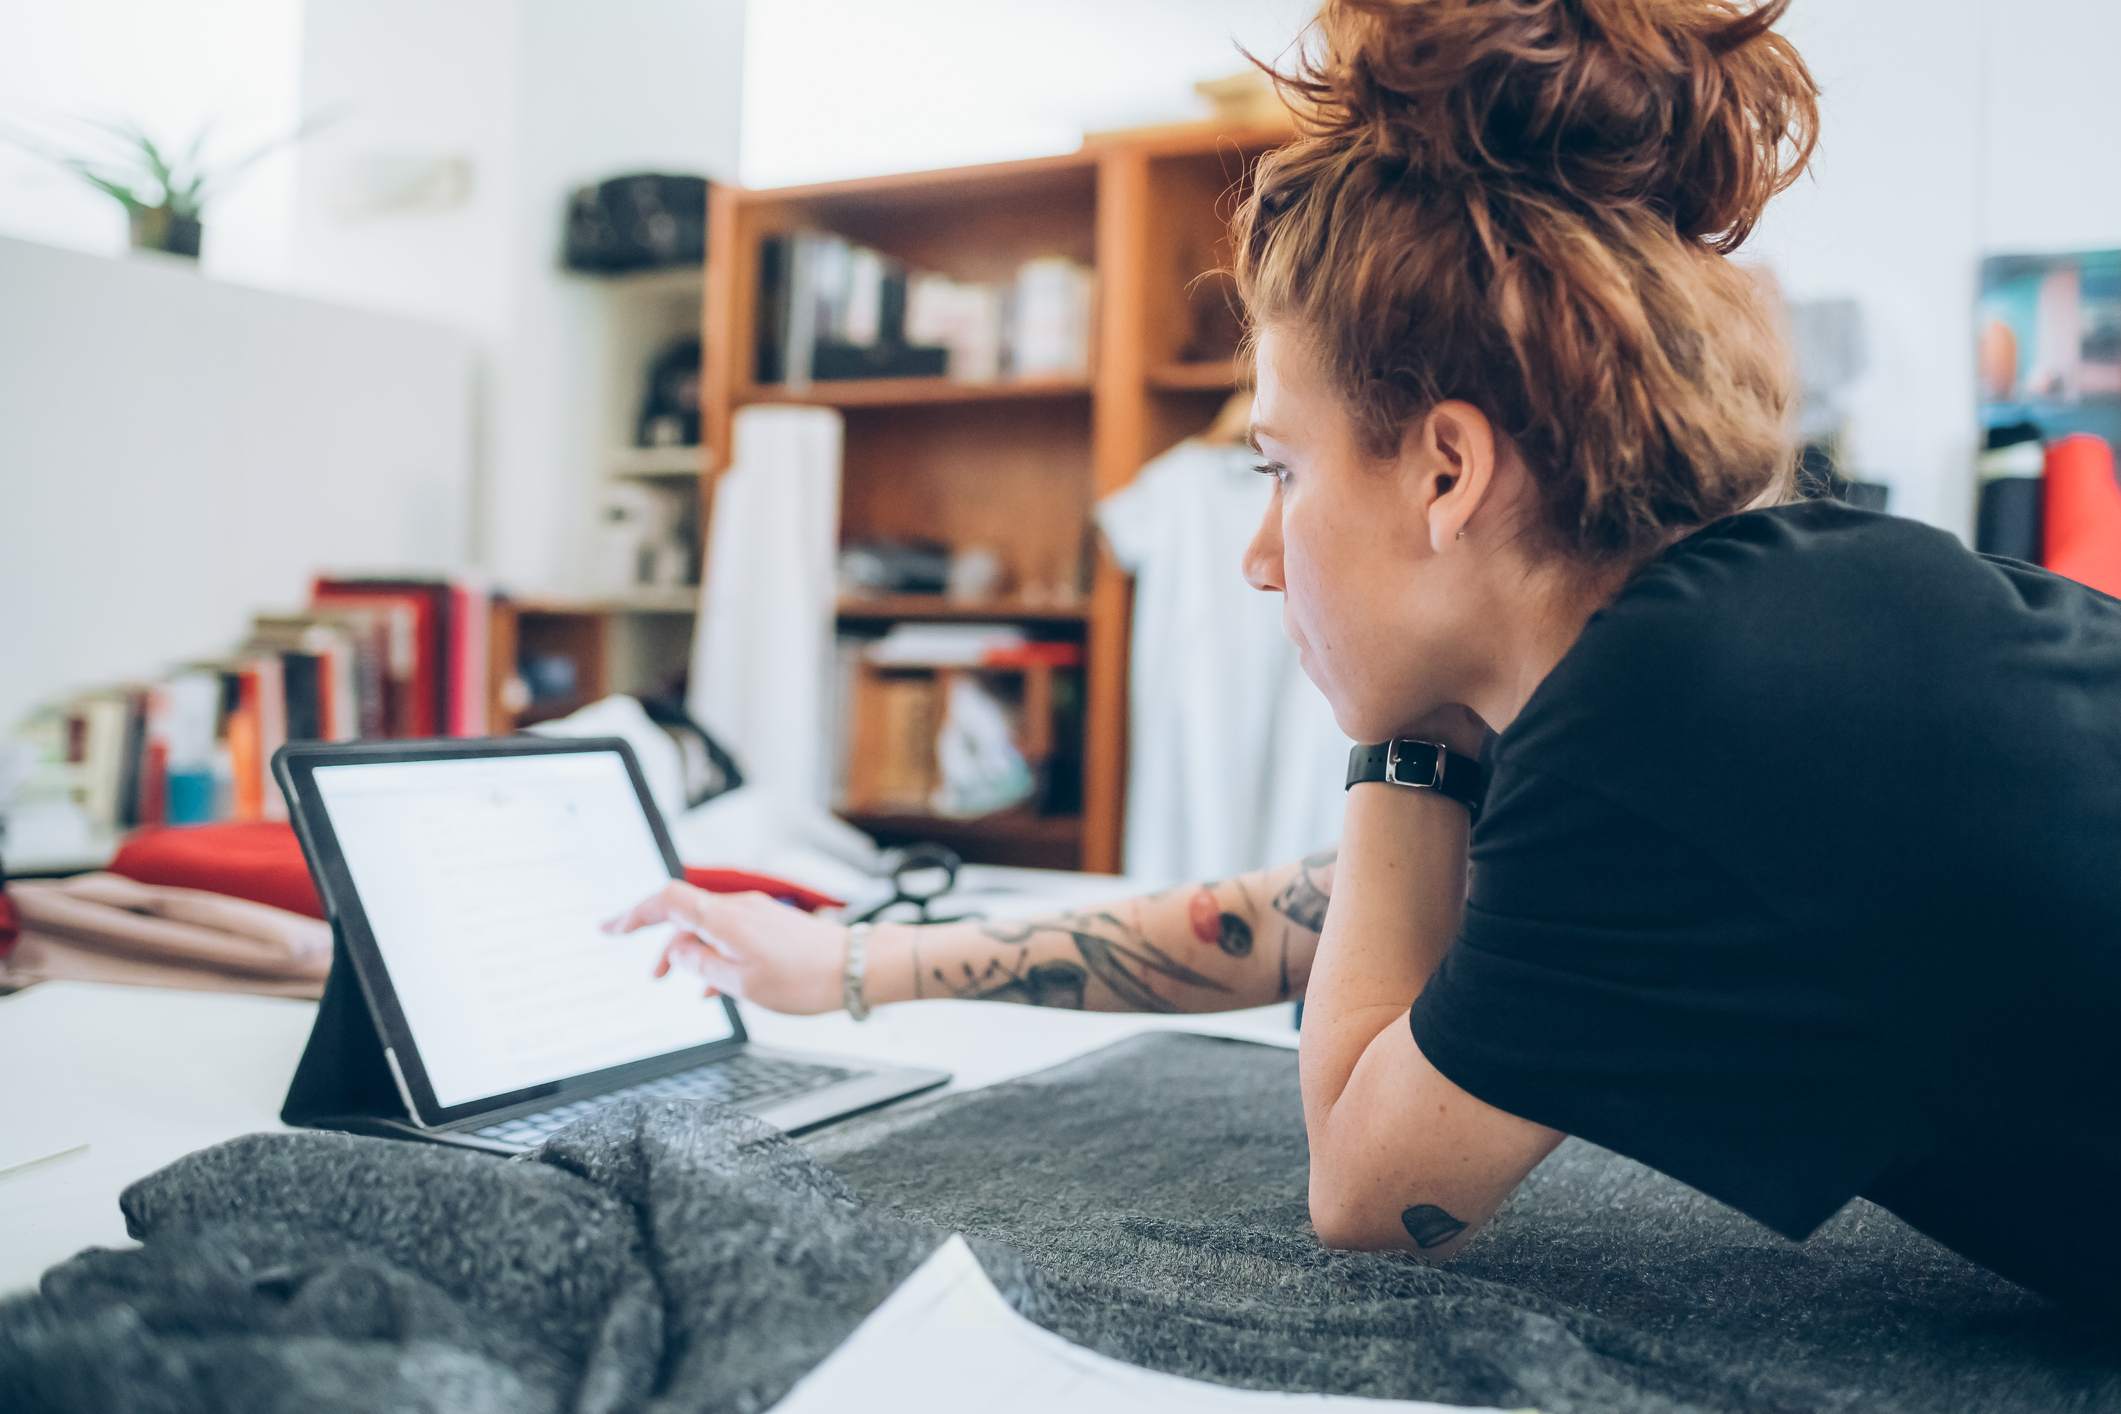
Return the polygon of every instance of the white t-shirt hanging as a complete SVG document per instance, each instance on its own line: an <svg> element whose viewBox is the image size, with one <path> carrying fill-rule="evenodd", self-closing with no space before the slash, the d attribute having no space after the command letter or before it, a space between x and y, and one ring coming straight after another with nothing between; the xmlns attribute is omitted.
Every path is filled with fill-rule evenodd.
<svg viewBox="0 0 2121 1414"><path fill-rule="evenodd" d="M1240 560L1272 493L1246 449L1188 439L1147 463L1133 482L1099 502L1096 518L1119 563L1135 576L1129 694L1129 756L1123 867L1128 876L1174 882L1221 877L1299 857L1338 839L1347 747L1323 697L1304 675L1282 628L1280 600L1245 583Z"/></svg>

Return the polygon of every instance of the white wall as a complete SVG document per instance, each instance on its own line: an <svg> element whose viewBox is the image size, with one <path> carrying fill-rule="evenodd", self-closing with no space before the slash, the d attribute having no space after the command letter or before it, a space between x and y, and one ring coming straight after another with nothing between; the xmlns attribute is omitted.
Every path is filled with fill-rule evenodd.
<svg viewBox="0 0 2121 1414"><path fill-rule="evenodd" d="M305 151L295 209L292 283L325 297L445 320L474 338L485 362L480 406L482 475L475 516L481 560L513 588L560 591L586 588L588 521L610 434L601 405L609 385L631 383L630 371L610 369L617 305L598 283L562 273L559 258L565 196L576 185L621 172L662 169L728 179L735 173L745 15L742 0L451 0L308 0L301 69L305 104L347 103L355 114ZM359 213L347 209L362 176L378 158L460 158L470 164L470 188L462 202L441 209Z"/></svg>
<svg viewBox="0 0 2121 1414"><path fill-rule="evenodd" d="M1088 129L1194 118L1207 113L1190 84L1247 67L1234 41L1272 61L1317 11L1311 0L1074 0L1068 4L997 3L993 0L753 0L747 41L741 177L748 186L768 186L1070 151Z"/></svg>
<svg viewBox="0 0 2121 1414"><path fill-rule="evenodd" d="M137 120L162 144L186 145L204 124L213 127L206 153L232 156L294 129L298 120L297 66L302 0L25 0L0 0L0 133L22 130L56 139L79 135L74 118ZM51 164L0 140L0 234L110 254L126 248L126 220L118 204ZM284 151L264 161L207 210L202 263L215 276L264 285L278 284L284 268L294 180L294 154Z"/></svg>
<svg viewBox="0 0 2121 1414"><path fill-rule="evenodd" d="M470 345L441 327L208 280L187 264L152 257L118 260L0 237L0 530L0 727L35 703L108 680L149 676L172 661L232 648L256 611L301 605L310 573L331 568L450 570L464 566L470 461Z"/></svg>
<svg viewBox="0 0 2121 1414"><path fill-rule="evenodd" d="M2101 0L1989 0L1981 6L1983 65L1980 234L1986 250L2016 252L2121 247L2121 181L2116 178L2115 144L2121 129L2121 102L2116 99L2117 67L2121 67L2121 6Z"/></svg>
<svg viewBox="0 0 2121 1414"><path fill-rule="evenodd" d="M1812 173L1777 201L1743 257L1772 264L1792 298L1854 297L1862 307L1867 337L1867 371L1853 391L1849 472L1891 486L1891 508L1968 535L1972 525L1975 436L1972 311L1980 244L1978 170L1984 54L1979 32L1983 0L1799 0L1782 27L1804 55L1821 87L1822 137Z"/></svg>
<svg viewBox="0 0 2121 1414"><path fill-rule="evenodd" d="M1894 508L1967 534L1972 524L1974 443L1972 312L1979 260L1987 250L2121 245L2121 182L2107 180L2115 65L2121 62L2121 7L2108 0L1798 0L1783 25L1822 82L1824 139L1812 176L1779 201L1743 257L1772 264L1793 298L1854 297L1862 304L1870 338L1868 370L1851 395L1853 470L1891 485ZM742 176L755 186L1071 149L1083 128L1191 115L1190 80L1239 68L1233 39L1269 60L1281 55L1316 9L1308 0L1133 0L1030 7L964 0L878 5L862 0L758 0L750 34Z"/></svg>

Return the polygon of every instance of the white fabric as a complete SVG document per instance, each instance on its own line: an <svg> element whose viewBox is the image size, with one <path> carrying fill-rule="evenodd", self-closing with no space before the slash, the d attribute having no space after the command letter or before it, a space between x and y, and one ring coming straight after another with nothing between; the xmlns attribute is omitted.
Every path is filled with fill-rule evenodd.
<svg viewBox="0 0 2121 1414"><path fill-rule="evenodd" d="M530 726L530 733L563 738L622 737L631 745L650 795L666 822L677 819L687 808L683 755L671 736L651 719L638 699L621 694L601 698L565 716Z"/></svg>
<svg viewBox="0 0 2121 1414"><path fill-rule="evenodd" d="M798 799L829 803L831 669L835 631L836 560L843 423L838 411L826 408L756 406L739 409L733 419L732 463L717 482L687 698L688 713L730 749L748 780Z"/></svg>
<svg viewBox="0 0 2121 1414"><path fill-rule="evenodd" d="M1322 696L1304 675L1282 628L1280 598L1254 590L1243 580L1241 557L1266 508L1272 488L1244 449L1188 439L1146 464L1133 482L1100 502L1097 520L1120 563L1135 575L1124 867L1126 875L1169 882L1220 877L1300 857L1338 839L1347 743Z"/></svg>

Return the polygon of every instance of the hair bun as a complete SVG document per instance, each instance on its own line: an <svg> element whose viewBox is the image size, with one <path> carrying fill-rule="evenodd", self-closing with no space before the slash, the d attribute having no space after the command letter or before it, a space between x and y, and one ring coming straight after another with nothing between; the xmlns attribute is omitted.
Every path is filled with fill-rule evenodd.
<svg viewBox="0 0 2121 1414"><path fill-rule="evenodd" d="M1660 212L1682 234L1728 253L1744 242L1769 199L1795 181L1809 160L1816 138L1816 84L1792 45L1772 29L1790 0L1768 0L1754 8L1731 0L1327 0L1313 23L1324 43L1291 75L1273 72L1310 135L1347 138L1422 179L1503 187L1516 183L1596 208L1633 207Z"/></svg>

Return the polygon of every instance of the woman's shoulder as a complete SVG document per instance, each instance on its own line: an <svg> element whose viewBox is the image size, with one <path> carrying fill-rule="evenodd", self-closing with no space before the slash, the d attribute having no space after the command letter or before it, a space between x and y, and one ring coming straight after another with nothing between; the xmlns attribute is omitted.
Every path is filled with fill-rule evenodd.
<svg viewBox="0 0 2121 1414"><path fill-rule="evenodd" d="M1892 675L1919 668L1920 657L1947 653L1954 636L1933 610L1965 597L1950 586L1992 572L1950 534L1914 521L1825 501L1807 501L1726 516L1676 542L1634 574L1609 604L1594 613L1577 641L1535 692L1498 746L1514 754L1646 747L1681 733L1687 738L1756 736L1831 703L1848 710L1897 689Z"/></svg>
<svg viewBox="0 0 2121 1414"><path fill-rule="evenodd" d="M1860 583L1877 592L1882 577L1900 573L1952 574L1972 570L1980 562L1950 533L1908 518L1853 507L1838 501L1818 499L1750 510L1722 518L1687 535L1643 565L1604 613L1658 618L1658 610L1689 608L1716 613L1735 613L1752 597L1769 592L1804 600L1832 599L1844 586Z"/></svg>
<svg viewBox="0 0 2121 1414"><path fill-rule="evenodd" d="M1753 756L1778 737L1880 739L1917 736L2008 700L2039 703L2081 681L2121 686L2121 602L2038 568L1976 554L1948 532L1912 520L1825 501L1809 501L1737 514L1695 531L1649 562L1598 612L1498 742L1498 759L1553 759L1682 747ZM2068 673L2021 648L2035 642L2072 644Z"/></svg>

